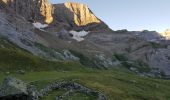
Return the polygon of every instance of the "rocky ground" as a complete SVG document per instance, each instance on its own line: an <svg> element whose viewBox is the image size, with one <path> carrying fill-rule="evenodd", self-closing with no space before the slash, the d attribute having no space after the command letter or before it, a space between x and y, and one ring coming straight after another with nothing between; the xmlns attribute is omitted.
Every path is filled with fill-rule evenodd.
<svg viewBox="0 0 170 100"><path fill-rule="evenodd" d="M65 82L67 81L59 82L55 82L51 84L48 85L39 91L37 90L35 86L31 85L28 85L22 81L15 78L9 77L8 77L4 79L0 92L0 99L6 100L7 99L11 100L15 99L20 100L39 100L39 99L44 97L44 96L49 94L50 92L59 90L60 89L65 89L66 91L65 93L60 96L56 96L56 100L62 100L68 98L76 92L80 92L85 94L88 95L92 95L96 96L97 100L107 100L107 97L101 93L99 92L94 91L77 83L73 82Z"/></svg>

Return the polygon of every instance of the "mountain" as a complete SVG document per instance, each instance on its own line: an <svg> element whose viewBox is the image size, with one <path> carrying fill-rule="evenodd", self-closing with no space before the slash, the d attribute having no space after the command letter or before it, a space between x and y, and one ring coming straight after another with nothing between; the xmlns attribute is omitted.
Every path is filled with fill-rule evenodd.
<svg viewBox="0 0 170 100"><path fill-rule="evenodd" d="M109 27L103 22L95 16L93 12L89 9L87 5L83 4L76 3L72 2L66 2L68 3L60 4L55 4L54 7L54 12L55 18L59 23L63 23L65 25L69 28L76 30L89 30L87 31L95 30L93 31L98 30L107 30L105 31L109 30Z"/></svg>
<svg viewBox="0 0 170 100"><path fill-rule="evenodd" d="M146 30L142 31L135 31L121 30L113 31L89 9L87 5L73 2L69 2L60 4L51 4L46 0L1 0L0 3L0 74L0 83L5 76L9 75L18 77L28 82L28 84L33 84L38 87L37 91L33 86L32 94L40 94L33 96L46 98L45 100L49 98L56 98L54 95L44 96L48 92L53 90L53 86L61 86L61 90L55 91L60 94L64 92L63 96L73 93L72 98L88 98L92 100L100 99L101 100L106 100L106 97L113 99L155 99L169 98L169 81L164 81L163 79L168 79L170 74L170 45L164 37L155 31L150 31ZM18 89L18 85L10 85L10 80L5 80L3 86L3 90L9 90L8 86L10 86ZM60 80L69 81L73 81L73 83L67 82L57 82L47 85L48 83ZM1 95L6 96L4 92L0 90L0 98L1 100ZM15 93L9 96L16 99ZM68 90L67 86L73 86L71 90ZM29 90L25 95L30 97ZM147 93L144 88L145 88L149 91ZM78 83L82 84L83 86L76 84ZM26 89L31 88L28 85ZM43 88L46 84L48 87ZM162 78L160 80L154 78ZM95 92L94 90L103 92ZM42 90L38 91L41 87ZM59 99L62 95L58 96ZM86 86L90 88L82 87ZM11 78L6 78L13 80ZM7 81L7 85L5 85ZM161 95L154 95L159 94Z"/></svg>
<svg viewBox="0 0 170 100"><path fill-rule="evenodd" d="M70 2L62 4L55 4L53 5L48 2L48 0L34 0L36 1L31 0L27 0L23 1L19 0L2 0L1 3L2 4L7 8L22 16L27 20L33 22L38 22L49 25L51 31L53 28L57 28L54 26L64 27L68 29L81 30L92 30L96 31L97 30L101 30L105 31L109 30L111 31L107 25L95 16L91 10L89 9L87 5Z"/></svg>
<svg viewBox="0 0 170 100"><path fill-rule="evenodd" d="M157 32L153 31L147 31L131 32L126 30L112 31L104 22L97 18L91 10L86 5L72 2L68 2L63 4L51 4L46 0L40 0L36 1L30 0L23 1L19 0L4 0L0 2L1 6L1 23L0 27L1 35L9 38L13 42L25 49L36 55L52 59L56 59L61 58L64 60L69 59L75 60L76 56L80 62L86 65L104 69L113 68L111 67L122 65L120 66L124 66L122 61L116 57L118 55L128 59L126 62L127 63L125 67L128 67L128 69L132 69L135 67L137 73L145 74L149 72L155 75L160 74L161 71L168 75L170 74L168 54L169 54L169 49L167 44L161 42L162 37ZM141 68L147 69L146 72L140 72ZM133 62L138 64L131 64L128 62ZM88 61L84 61L85 58ZM139 65L142 64L142 66Z"/></svg>
<svg viewBox="0 0 170 100"><path fill-rule="evenodd" d="M19 0L1 0L1 4L2 4L8 9L12 9L10 10L14 11L14 13L20 14L22 16L26 19L30 21L37 21L41 22L50 23L53 21L52 11L53 7L52 6L48 1L49 0L21 0L23 1Z"/></svg>
<svg viewBox="0 0 170 100"><path fill-rule="evenodd" d="M160 33L160 34L168 40L170 40L170 29L166 29L165 31Z"/></svg>

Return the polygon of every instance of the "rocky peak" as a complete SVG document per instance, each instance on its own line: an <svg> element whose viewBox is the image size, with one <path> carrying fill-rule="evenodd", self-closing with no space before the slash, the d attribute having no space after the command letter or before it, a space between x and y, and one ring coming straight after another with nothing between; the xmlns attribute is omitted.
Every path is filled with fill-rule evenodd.
<svg viewBox="0 0 170 100"><path fill-rule="evenodd" d="M160 33L165 39L170 40L170 29L166 29L165 31Z"/></svg>
<svg viewBox="0 0 170 100"><path fill-rule="evenodd" d="M76 25L81 26L87 25L91 23L100 23L101 22L90 10L87 5L83 4L76 3L70 2L66 2L68 3L64 3L64 6L69 10L74 13L72 14L74 17L74 21Z"/></svg>
<svg viewBox="0 0 170 100"><path fill-rule="evenodd" d="M51 23L53 21L52 12L53 11L52 8L53 8L51 4L47 1L49 0L1 0L0 3L1 4L7 5L6 6L6 7L14 11L18 14L24 17L28 20L33 21L38 21L47 23Z"/></svg>
<svg viewBox="0 0 170 100"><path fill-rule="evenodd" d="M15 13L20 15L30 22L38 22L48 24L49 28L48 26L49 31L54 30L58 28L70 30L76 30L80 31L84 30L89 31L95 30L93 31L104 30L111 30L107 25L95 16L93 12L89 9L87 5L78 3L70 2L59 4L55 4L53 5L48 2L48 0L1 0L0 3L0 8L2 4L6 6L1 8L6 8ZM59 30L61 29L57 30L55 31L61 31Z"/></svg>
<svg viewBox="0 0 170 100"><path fill-rule="evenodd" d="M54 9L55 18L58 22L63 23L69 27L71 27L73 29L78 30L82 30L82 29L86 30L90 30L107 29L105 30L109 29L107 25L95 16L93 12L89 9L87 5L73 2L66 2L68 3L56 4L54 6L55 11Z"/></svg>

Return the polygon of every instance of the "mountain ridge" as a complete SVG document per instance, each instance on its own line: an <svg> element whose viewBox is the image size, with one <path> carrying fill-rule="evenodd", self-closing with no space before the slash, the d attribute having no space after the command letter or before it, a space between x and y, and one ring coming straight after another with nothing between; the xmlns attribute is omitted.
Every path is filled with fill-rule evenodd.
<svg viewBox="0 0 170 100"><path fill-rule="evenodd" d="M169 60L166 54L170 52L169 51L168 44L164 44L161 40L162 37L156 32L147 30L139 32L132 32L125 30L113 31L103 22L94 15L86 5L77 3L70 3L51 5L54 12L52 13L53 21L50 23L45 23L45 19L42 16L45 9L44 5L48 5L48 0L38 0L40 1L44 1L39 3L29 1L30 3L26 4L21 1L14 0L17 5L12 4L7 5L7 8L15 8L14 11L15 13L9 13L12 11L3 12L4 9L3 7L0 9L3 13L1 13L2 18L0 20L2 24L0 25L1 35L8 37L11 41L15 43L21 47L31 52L36 55L38 55L52 59L59 59L55 56L59 56L63 58L63 54L67 58L71 58L67 56L72 53L83 58L79 60L84 63L84 59L94 67L103 68L107 69L119 65L123 66L124 62L113 59L115 55L122 56L126 56L130 60L126 62L126 66L130 69L132 66L129 67L130 63L128 62L134 62L139 61L136 66L136 63L134 63L133 67L138 67L136 70L140 70L139 67L139 62L142 63L142 67L151 67L153 70L157 68L161 70L152 71L152 74L159 74L162 69L166 74L170 74L169 64ZM38 12L36 15L35 19L27 19L26 15L16 14L19 8L29 4L34 3L36 8ZM29 9L28 13L30 17L32 12L30 9ZM81 37L81 32L87 33ZM88 21L91 17L94 20ZM82 41L76 41L76 39L80 39ZM51 8L46 12L50 11L51 16ZM40 43L42 45L36 45ZM44 10L42 13L41 9ZM82 17L84 15L87 17ZM62 52L66 50L67 52ZM165 66L160 66L163 64ZM8 30L4 29L8 28ZM147 74L143 72L143 74ZM21 10L25 11L24 9ZM165 60L158 60L163 59ZM30 6L27 7L30 8ZM100 22L101 23L95 23Z"/></svg>
<svg viewBox="0 0 170 100"><path fill-rule="evenodd" d="M36 1L31 0L27 0L23 1L19 0L2 0L1 3L2 4L6 5L6 8L9 8L18 14L22 16L27 20L31 22L39 22L43 24L46 23L51 29L54 28L56 27L54 26L59 26L63 27L67 29L84 30L106 30L111 30L105 23L96 17L93 13L88 7L87 5L73 2L69 2L58 4L51 4L47 1L49 0L34 0ZM58 29L57 31L59 31ZM99 27L101 28L98 28Z"/></svg>

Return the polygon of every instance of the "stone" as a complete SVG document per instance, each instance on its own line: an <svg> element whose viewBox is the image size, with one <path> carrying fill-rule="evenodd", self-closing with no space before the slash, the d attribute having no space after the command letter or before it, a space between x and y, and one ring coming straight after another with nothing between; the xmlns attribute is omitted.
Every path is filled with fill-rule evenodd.
<svg viewBox="0 0 170 100"><path fill-rule="evenodd" d="M68 90L67 92L62 95L58 97L56 97L56 100L62 100L63 98L67 98L72 95L72 92L73 94L76 90L76 92L80 92L85 94L88 95L92 95L97 96L97 100L107 100L107 97L103 94L99 92L92 90L77 83L73 82L70 82L65 81L61 82L55 82L46 86L45 88L41 89L39 93L40 93L41 97L43 97L43 96L48 94L49 92L59 89L64 89Z"/></svg>
<svg viewBox="0 0 170 100"><path fill-rule="evenodd" d="M29 99L32 100L39 100L39 93L35 86L31 85L30 85L26 88L29 90L27 90L29 95Z"/></svg>
<svg viewBox="0 0 170 100"><path fill-rule="evenodd" d="M4 80L4 81L0 90L0 100L39 100L39 93L36 88L36 87L32 85L28 85L22 81L18 79L11 77L6 77Z"/></svg>
<svg viewBox="0 0 170 100"><path fill-rule="evenodd" d="M70 60L79 61L79 58L74 56L69 50L63 50L63 53L64 57L66 60Z"/></svg>
<svg viewBox="0 0 170 100"><path fill-rule="evenodd" d="M61 39L67 39L67 40L71 38L72 37L70 33L66 30L64 28L60 30L61 31L57 33L58 37Z"/></svg>
<svg viewBox="0 0 170 100"><path fill-rule="evenodd" d="M17 73L20 74L25 74L25 71L23 70L18 70Z"/></svg>
<svg viewBox="0 0 170 100"><path fill-rule="evenodd" d="M5 72L5 74L9 75L11 73L9 72Z"/></svg>
<svg viewBox="0 0 170 100"><path fill-rule="evenodd" d="M27 84L22 81L15 78L9 77L8 77L4 79L2 86L0 90L0 97L3 97L17 95L28 95L27 88Z"/></svg>

